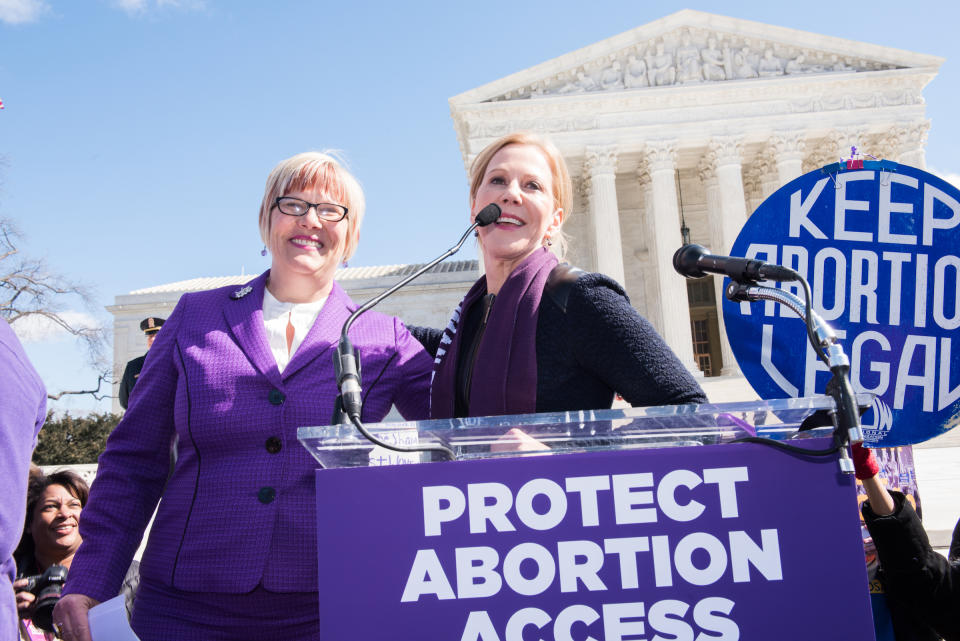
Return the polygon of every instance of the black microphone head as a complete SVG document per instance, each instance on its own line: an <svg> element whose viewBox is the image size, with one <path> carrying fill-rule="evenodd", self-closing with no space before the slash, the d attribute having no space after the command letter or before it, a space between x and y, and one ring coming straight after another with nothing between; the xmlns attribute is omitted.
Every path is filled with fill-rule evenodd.
<svg viewBox="0 0 960 641"><path fill-rule="evenodd" d="M707 274L698 267L698 262L703 256L708 255L707 249L702 246L695 244L687 244L678 249L673 256L673 264L674 268L679 274L689 278L701 278Z"/></svg>
<svg viewBox="0 0 960 641"><path fill-rule="evenodd" d="M501 211L500 207L494 203L490 203L478 212L474 220L479 228L490 224L496 221L500 217Z"/></svg>

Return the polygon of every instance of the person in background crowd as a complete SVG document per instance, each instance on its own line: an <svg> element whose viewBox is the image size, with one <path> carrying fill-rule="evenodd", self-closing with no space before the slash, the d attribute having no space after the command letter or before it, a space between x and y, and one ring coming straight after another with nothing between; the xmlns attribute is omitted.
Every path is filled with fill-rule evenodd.
<svg viewBox="0 0 960 641"><path fill-rule="evenodd" d="M145 354L129 361L126 365L120 385L119 390L119 402L122 408L127 409L130 395L136 383L142 369L147 354ZM140 328L146 336L148 351L152 345L157 335L166 319L154 317L150 317L143 320L140 324Z"/></svg>
<svg viewBox="0 0 960 641"><path fill-rule="evenodd" d="M46 415L46 389L40 377L31 364L19 341L6 320L0 318L0 389L0 469L3 473L4 487L0 495L0 638L13 639L17 637L18 617L13 587L16 570L13 554L21 538L26 504L27 485L31 456Z"/></svg>
<svg viewBox="0 0 960 641"><path fill-rule="evenodd" d="M23 622L28 639L53 639L53 634L38 628L35 624L49 627L49 622L43 622L39 616L33 621L37 596L26 589L28 584L27 578L40 575L53 566L61 566L69 570L75 553L82 540L78 528L81 512L87 501L89 493L88 485L80 476L65 469L49 475L32 475L29 482L26 513L26 521L21 541L14 555L17 565L17 579L14 583L18 612Z"/></svg>
<svg viewBox="0 0 960 641"><path fill-rule="evenodd" d="M551 142L528 133L512 133L492 143L477 156L470 170L471 218L492 202L502 209L499 220L477 230L485 273L467 293L446 331L414 328L419 339L437 356L431 392L431 418L442 418L610 408L616 392L632 405L643 406L705 402L706 398L699 385L649 323L630 304L621 285L601 274L587 273L558 262L552 247L562 254L566 244L561 228L571 209L572 187L564 159Z"/></svg>
<svg viewBox="0 0 960 641"><path fill-rule="evenodd" d="M87 610L116 594L155 506L160 503L139 569L140 579L131 626L142 641L320 639L315 481L316 462L296 438L297 427L330 423L338 393L331 357L345 320L357 307L334 280L335 269L355 251L364 210L364 195L355 178L331 155L311 151L282 161L269 175L259 214L261 237L272 255L271 268L248 284L183 295L153 345L126 414L108 438L81 527L83 539L53 618L67 641L90 641ZM362 421L380 421L394 404L407 419L426 418L431 359L398 319L371 312L360 316L349 333L362 361L365 389ZM172 433L179 434L179 456L168 482L167 449Z"/></svg>
<svg viewBox="0 0 960 641"><path fill-rule="evenodd" d="M888 600L892 606L899 606L910 615L909 629L903 633L897 630L897 638L909 636L913 638L937 638L934 633L947 641L960 641L960 563L949 561L933 550L919 518L902 493L886 490L878 477L879 467L871 450L855 444L853 454L857 477L861 480L868 497L861 509L878 554L880 566L879 572Z"/></svg>

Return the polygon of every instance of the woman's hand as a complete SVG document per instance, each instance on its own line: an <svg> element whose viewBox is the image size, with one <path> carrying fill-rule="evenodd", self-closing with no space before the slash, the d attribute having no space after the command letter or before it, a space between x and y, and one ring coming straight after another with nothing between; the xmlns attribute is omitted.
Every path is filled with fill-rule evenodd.
<svg viewBox="0 0 960 641"><path fill-rule="evenodd" d="M28 579L19 579L13 582L13 587L15 592L17 608L19 617L28 619L32 617L33 609L35 604L36 596L31 592L24 589L28 584Z"/></svg>
<svg viewBox="0 0 960 641"><path fill-rule="evenodd" d="M99 604L99 601L80 594L69 594L62 597L55 607L53 613L54 627L65 641L91 641L88 618L88 613L91 608Z"/></svg>
<svg viewBox="0 0 960 641"><path fill-rule="evenodd" d="M491 445L491 452L498 453L520 451L543 451L550 450L551 448L517 428L512 428Z"/></svg>

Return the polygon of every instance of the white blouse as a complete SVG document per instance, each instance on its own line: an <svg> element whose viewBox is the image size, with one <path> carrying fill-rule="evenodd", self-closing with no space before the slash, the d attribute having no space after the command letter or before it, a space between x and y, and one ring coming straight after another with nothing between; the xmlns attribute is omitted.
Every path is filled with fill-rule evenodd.
<svg viewBox="0 0 960 641"><path fill-rule="evenodd" d="M270 348L275 358L280 372L282 373L315 321L327 298L308 303L288 303L279 301L264 287L263 317ZM288 324L292 325L294 332L293 340L288 350L287 337L287 330Z"/></svg>

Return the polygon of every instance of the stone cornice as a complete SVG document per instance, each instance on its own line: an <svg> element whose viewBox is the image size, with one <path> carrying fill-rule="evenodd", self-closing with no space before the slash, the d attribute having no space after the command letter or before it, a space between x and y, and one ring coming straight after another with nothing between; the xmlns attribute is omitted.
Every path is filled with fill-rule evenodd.
<svg viewBox="0 0 960 641"><path fill-rule="evenodd" d="M584 97L555 100L507 102L473 105L455 114L455 125L462 144L467 140L464 156L475 153L485 144L502 135L518 129L527 129L550 135L584 131L584 138L614 142L623 140L623 130L656 126L689 127L717 130L709 122L742 122L745 130L768 127L770 131L785 125L797 129L811 128L827 114L837 123L870 122L882 108L889 114L891 109L903 113L892 120L916 119L923 116L922 86L930 79L913 76L877 76L863 81L854 74L845 82L804 78L774 87L759 79L753 87L729 82L721 89L698 87L659 88L641 96L639 92L619 97ZM598 133L611 130L610 137Z"/></svg>

